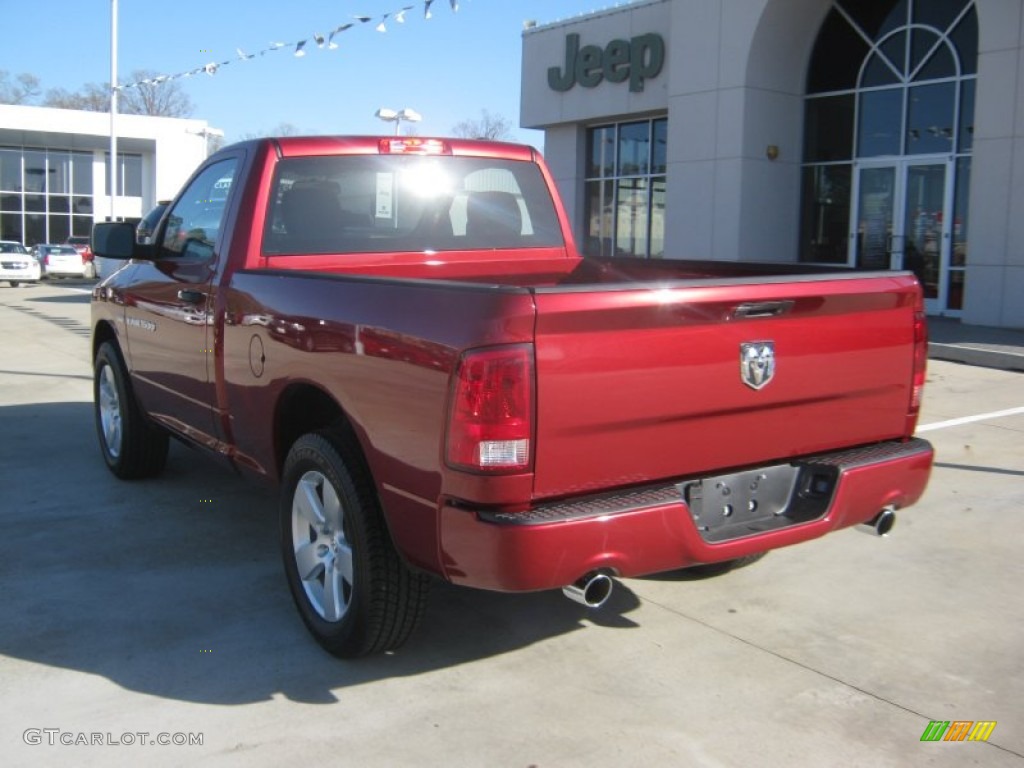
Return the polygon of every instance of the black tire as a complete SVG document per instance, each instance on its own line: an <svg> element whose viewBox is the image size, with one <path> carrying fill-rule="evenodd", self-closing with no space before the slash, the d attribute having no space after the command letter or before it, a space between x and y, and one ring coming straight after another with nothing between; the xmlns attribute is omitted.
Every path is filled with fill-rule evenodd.
<svg viewBox="0 0 1024 768"><path fill-rule="evenodd" d="M169 446L169 435L149 421L138 406L119 350L112 342L105 342L100 347L95 359L94 372L94 416L101 452L109 469L120 479L137 479L155 476L160 473L165 465Z"/></svg>
<svg viewBox="0 0 1024 768"><path fill-rule="evenodd" d="M20 285L19 281L15 281L11 280L13 281L8 281L11 288L16 288Z"/></svg>
<svg viewBox="0 0 1024 768"><path fill-rule="evenodd" d="M400 558L391 542L368 470L351 443L332 433L309 433L298 439L290 450L284 466L280 514L280 533L283 562L290 590L304 624L322 647L335 656L352 658L397 648L409 638L425 611L429 578L411 571Z"/></svg>

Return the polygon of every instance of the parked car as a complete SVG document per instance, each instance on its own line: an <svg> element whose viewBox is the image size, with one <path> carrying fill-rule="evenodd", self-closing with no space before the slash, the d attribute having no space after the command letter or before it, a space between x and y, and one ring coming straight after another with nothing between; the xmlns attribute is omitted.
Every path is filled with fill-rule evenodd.
<svg viewBox="0 0 1024 768"><path fill-rule="evenodd" d="M92 270L86 268L91 266L72 245L39 244L34 247L33 252L35 257L39 263L43 273L47 277L86 277L91 276Z"/></svg>
<svg viewBox="0 0 1024 768"><path fill-rule="evenodd" d="M95 278L97 275L95 257L92 252L92 238L86 234L75 234L64 242L66 246L70 246L76 250L82 258L85 263L85 274L86 278Z"/></svg>
<svg viewBox="0 0 1024 768"><path fill-rule="evenodd" d="M136 228L136 239L138 243L143 244L150 243L163 214L171 202L170 200L162 200L157 203L139 222Z"/></svg>
<svg viewBox="0 0 1024 768"><path fill-rule="evenodd" d="M86 264L85 277L92 278L97 276L93 252L91 246L91 236L69 236L65 242L66 245L71 245L79 253Z"/></svg>
<svg viewBox="0 0 1024 768"><path fill-rule="evenodd" d="M15 241L0 241L0 281L6 280L12 288L17 287L23 282L38 282L41 277L41 271L38 263L31 255L24 245Z"/></svg>

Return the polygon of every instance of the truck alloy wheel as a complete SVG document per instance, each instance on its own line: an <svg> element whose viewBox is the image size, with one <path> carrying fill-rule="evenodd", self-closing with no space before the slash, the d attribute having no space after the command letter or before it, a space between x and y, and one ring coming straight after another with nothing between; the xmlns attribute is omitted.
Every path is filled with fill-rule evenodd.
<svg viewBox="0 0 1024 768"><path fill-rule="evenodd" d="M280 512L281 544L285 570L292 596L307 628L324 648L338 657L356 657L401 646L412 631L425 608L427 577L412 573L399 558L391 542L369 476L351 445L333 433L310 433L298 439L291 449L285 463Z"/></svg>
<svg viewBox="0 0 1024 768"><path fill-rule="evenodd" d="M112 365L103 364L97 372L97 383L98 395L97 399L98 419L98 425L103 446L110 459L115 461L120 458L122 447L122 408L120 394Z"/></svg>
<svg viewBox="0 0 1024 768"><path fill-rule="evenodd" d="M354 572L353 551L345 533L345 512L334 487L320 471L311 470L304 473L299 479L293 495L291 519L293 552L297 570L307 599L318 616L325 621L333 623L342 619L352 604Z"/></svg>

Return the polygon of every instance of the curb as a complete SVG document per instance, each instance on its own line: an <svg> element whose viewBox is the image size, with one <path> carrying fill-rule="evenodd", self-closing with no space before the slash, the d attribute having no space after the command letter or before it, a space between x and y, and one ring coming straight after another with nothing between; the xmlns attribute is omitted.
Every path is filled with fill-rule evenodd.
<svg viewBox="0 0 1024 768"><path fill-rule="evenodd" d="M952 344L929 342L928 349L928 355L930 359L949 361L984 367L1020 372L1024 372L1024 353L988 349L958 344Z"/></svg>

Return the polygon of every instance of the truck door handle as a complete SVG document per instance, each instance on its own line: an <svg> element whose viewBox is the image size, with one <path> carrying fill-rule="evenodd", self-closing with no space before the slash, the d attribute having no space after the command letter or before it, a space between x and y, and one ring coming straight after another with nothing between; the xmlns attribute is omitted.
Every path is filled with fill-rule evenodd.
<svg viewBox="0 0 1024 768"><path fill-rule="evenodd" d="M201 303L206 296L200 291L186 289L182 289L178 291L177 295L180 300L186 303L196 305Z"/></svg>
<svg viewBox="0 0 1024 768"><path fill-rule="evenodd" d="M789 311L795 303L791 300L784 300L782 301L774 301L747 303L739 305L733 310L733 319L744 319L770 317L779 316Z"/></svg>

